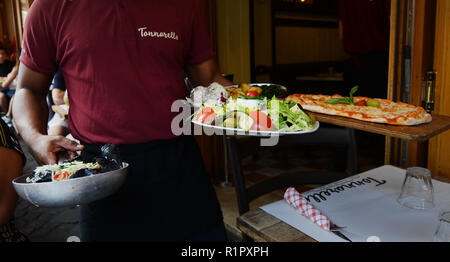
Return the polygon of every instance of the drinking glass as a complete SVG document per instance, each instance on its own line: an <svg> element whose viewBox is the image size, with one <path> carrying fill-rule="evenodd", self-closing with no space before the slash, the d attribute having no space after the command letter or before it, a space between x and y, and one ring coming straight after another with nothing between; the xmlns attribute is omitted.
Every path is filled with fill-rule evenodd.
<svg viewBox="0 0 450 262"><path fill-rule="evenodd" d="M398 202L403 205L410 208L422 210L429 209L434 207L434 190L433 188L431 174L429 170L424 168L418 167L411 167L406 170L405 180L404 179L400 194L398 198Z"/></svg>
<svg viewBox="0 0 450 262"><path fill-rule="evenodd" d="M450 210L444 210L440 212L439 219L434 236L434 242L450 242Z"/></svg>

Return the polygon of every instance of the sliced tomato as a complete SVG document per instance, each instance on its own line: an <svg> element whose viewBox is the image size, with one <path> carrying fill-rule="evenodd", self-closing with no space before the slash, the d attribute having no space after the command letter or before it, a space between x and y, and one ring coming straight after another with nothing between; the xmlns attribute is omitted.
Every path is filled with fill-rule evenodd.
<svg viewBox="0 0 450 262"><path fill-rule="evenodd" d="M357 106L366 106L367 104L366 105L366 100L361 100L358 102L354 104Z"/></svg>
<svg viewBox="0 0 450 262"><path fill-rule="evenodd" d="M212 121L216 118L216 114L214 113L213 109L209 107L205 107L196 115L195 120L198 122L203 123L207 123Z"/></svg>
<svg viewBox="0 0 450 262"><path fill-rule="evenodd" d="M269 116L263 112L259 111L252 111L254 112L250 112L249 115L254 121L254 122L251 128L250 127L251 130L262 131L274 131L275 129L274 125L273 125L271 120Z"/></svg>
<svg viewBox="0 0 450 262"><path fill-rule="evenodd" d="M248 90L245 96L248 97L255 97L259 96L259 92L258 91L250 90L249 92Z"/></svg>
<svg viewBox="0 0 450 262"><path fill-rule="evenodd" d="M58 171L60 172L56 172L53 176L53 181L59 181L67 179L69 177L69 173L65 171L64 172Z"/></svg>

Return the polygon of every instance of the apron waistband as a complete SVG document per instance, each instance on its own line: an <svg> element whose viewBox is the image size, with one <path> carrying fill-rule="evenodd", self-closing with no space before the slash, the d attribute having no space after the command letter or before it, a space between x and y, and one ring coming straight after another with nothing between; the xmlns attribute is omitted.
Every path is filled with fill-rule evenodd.
<svg viewBox="0 0 450 262"><path fill-rule="evenodd" d="M174 138L165 140L156 140L148 142L136 144L128 144L118 145L117 147L121 155L130 155L137 154L145 152L159 148L163 146L167 146L178 142L185 141L190 138L186 136L179 136ZM102 146L105 144L90 144L80 141L83 146L85 146L85 150L89 153L100 154Z"/></svg>

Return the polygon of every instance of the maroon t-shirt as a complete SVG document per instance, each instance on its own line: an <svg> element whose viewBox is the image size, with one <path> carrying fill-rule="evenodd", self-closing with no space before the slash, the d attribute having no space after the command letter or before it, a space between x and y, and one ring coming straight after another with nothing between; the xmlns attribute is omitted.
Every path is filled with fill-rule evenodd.
<svg viewBox="0 0 450 262"><path fill-rule="evenodd" d="M370 53L380 51L387 51L389 47L390 27L390 8L391 0L339 0L339 18L342 22L343 26L343 44L346 52L353 55Z"/></svg>
<svg viewBox="0 0 450 262"><path fill-rule="evenodd" d="M214 54L210 46L209 37L201 10L194 0L94 0L35 0L28 14L25 25L23 51L21 62L32 70L53 76L59 66L63 73L69 94L70 107L69 128L75 138L88 143L133 144L174 137L170 128L172 119L177 113L171 113L172 102L185 97L188 93L184 83L183 69L187 65L198 64L212 58Z"/></svg>

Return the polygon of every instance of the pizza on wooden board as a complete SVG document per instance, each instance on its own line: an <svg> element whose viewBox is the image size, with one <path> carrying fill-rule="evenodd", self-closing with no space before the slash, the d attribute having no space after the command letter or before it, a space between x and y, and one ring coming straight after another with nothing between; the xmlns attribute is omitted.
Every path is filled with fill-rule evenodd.
<svg viewBox="0 0 450 262"><path fill-rule="evenodd" d="M370 122L381 123L395 125L404 125L409 126L432 122L432 116L421 107L419 107L401 102L396 102L385 99L375 99L357 96L353 98L353 93L357 91L357 87L351 90L350 97L344 97L340 95L332 95L296 94L288 96L286 99L301 104L304 109L309 111L331 115L347 117Z"/></svg>

